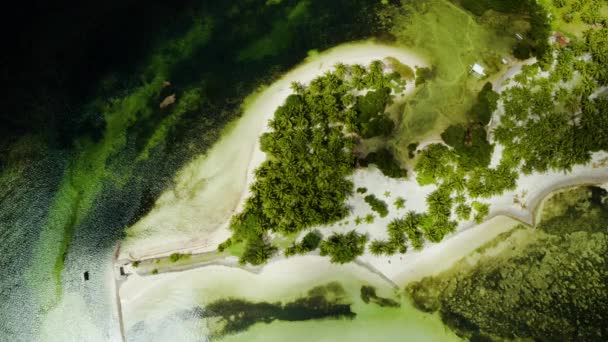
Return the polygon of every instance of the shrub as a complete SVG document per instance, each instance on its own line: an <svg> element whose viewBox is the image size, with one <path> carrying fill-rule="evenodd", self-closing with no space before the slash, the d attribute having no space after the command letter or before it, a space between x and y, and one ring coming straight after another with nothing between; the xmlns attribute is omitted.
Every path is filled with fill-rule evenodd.
<svg viewBox="0 0 608 342"><path fill-rule="evenodd" d="M391 65L392 69L396 71L401 77L407 80L411 80L415 78L415 74L413 69L407 65L400 62L400 61L393 57L387 57L386 59Z"/></svg>
<svg viewBox="0 0 608 342"><path fill-rule="evenodd" d="M441 144L431 144L422 151L414 169L418 174L416 179L420 185L434 184L443 179L445 179L454 173L454 167L451 165L454 159L454 153L447 147Z"/></svg>
<svg viewBox="0 0 608 342"><path fill-rule="evenodd" d="M473 121L485 126L490 122L493 112L496 110L499 97L498 93L494 92L492 88L492 84L489 82L487 82L479 93L477 97L476 102L473 106L469 115L472 117Z"/></svg>
<svg viewBox="0 0 608 342"><path fill-rule="evenodd" d="M356 190L357 193L363 194L367 192L367 188L363 187L358 187Z"/></svg>
<svg viewBox="0 0 608 342"><path fill-rule="evenodd" d="M411 211L404 217L403 230L404 232L411 243L412 247L417 250L419 250L423 247L422 234L419 228L421 224L421 221L424 216L423 214L419 214Z"/></svg>
<svg viewBox="0 0 608 342"><path fill-rule="evenodd" d="M476 201L473 201L472 204L473 209L476 211L474 218L475 222L479 224L483 222L483 220L489 213L489 204Z"/></svg>
<svg viewBox="0 0 608 342"><path fill-rule="evenodd" d="M387 203L382 200L378 199L375 195L372 194L365 196L364 201L369 204L373 211L377 212L380 216L381 217L385 217L389 214Z"/></svg>
<svg viewBox="0 0 608 342"><path fill-rule="evenodd" d="M329 255L331 263L339 263L341 264L349 262L353 260L364 253L366 243L368 239L366 236L358 233L353 230L345 234L333 233L328 239L321 242L320 247L321 255L324 256Z"/></svg>
<svg viewBox="0 0 608 342"><path fill-rule="evenodd" d="M479 127L467 128L462 125L450 125L441 135L442 139L449 145L454 148L454 150L458 156L457 160L459 165L465 169L472 169L478 167L486 167L490 163L493 150L493 146L487 141L485 129Z"/></svg>
<svg viewBox="0 0 608 342"><path fill-rule="evenodd" d="M387 241L386 241L375 240L370 243L369 249L372 254L378 256L382 255L386 255L388 256L393 255L396 251L397 249L395 245Z"/></svg>
<svg viewBox="0 0 608 342"><path fill-rule="evenodd" d="M518 59L523 60L530 58L531 53L531 49L530 45L526 42L519 42L514 46L512 54Z"/></svg>
<svg viewBox="0 0 608 342"><path fill-rule="evenodd" d="M231 238L228 238L228 239L218 245L218 250L219 252L223 252L226 248L229 248L232 244L233 242Z"/></svg>
<svg viewBox="0 0 608 342"><path fill-rule="evenodd" d="M415 153L417 148L419 144L416 142L408 144L407 148L408 150L408 156L411 160L412 159L415 157Z"/></svg>
<svg viewBox="0 0 608 342"><path fill-rule="evenodd" d="M472 211L471 207L465 204L460 204L456 207L455 212L456 214L460 220L468 220L470 219L471 211Z"/></svg>
<svg viewBox="0 0 608 342"><path fill-rule="evenodd" d="M244 251L239 260L241 264L249 263L253 265L259 265L265 263L278 249L269 242L267 240L264 236L258 236L255 238L250 238L246 243Z"/></svg>
<svg viewBox="0 0 608 342"><path fill-rule="evenodd" d="M360 165L365 167L371 164L375 164L385 176L393 178L407 178L407 169L402 169L398 162L394 157L392 153L386 148L383 148L377 151L369 153L365 158L360 160Z"/></svg>
<svg viewBox="0 0 608 342"><path fill-rule="evenodd" d="M435 73L434 69L432 69L427 67L424 67L420 68L416 68L416 76L415 85L418 86L433 78Z"/></svg>
<svg viewBox="0 0 608 342"><path fill-rule="evenodd" d="M310 252L316 249L319 245L322 239L320 233L316 232L308 232L304 237L300 243L295 243L293 244L285 250L285 256L291 256L297 254L305 254Z"/></svg>

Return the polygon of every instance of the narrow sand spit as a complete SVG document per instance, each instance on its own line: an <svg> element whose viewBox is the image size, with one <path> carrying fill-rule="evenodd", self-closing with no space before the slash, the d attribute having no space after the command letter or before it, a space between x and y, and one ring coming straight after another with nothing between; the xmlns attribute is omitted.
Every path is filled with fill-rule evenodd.
<svg viewBox="0 0 608 342"><path fill-rule="evenodd" d="M244 112L242 117L227 128L222 137L207 154L196 159L177 174L175 181L176 185L161 195L151 212L128 230L128 236L122 246L120 259L138 259L162 256L175 252L198 253L215 249L219 243L230 236L227 226L231 215L241 208L249 194L248 188L253 180L253 171L266 157L259 149L258 137L267 130L267 121L272 118L275 110L291 92L290 86L292 82L307 83L317 76L333 68L336 63L353 64L365 64L391 56L410 66L426 66L424 60L405 49L368 42L342 45L331 49L305 62L288 73L269 87L249 97L243 105ZM413 85L408 83L406 92L413 92Z"/></svg>

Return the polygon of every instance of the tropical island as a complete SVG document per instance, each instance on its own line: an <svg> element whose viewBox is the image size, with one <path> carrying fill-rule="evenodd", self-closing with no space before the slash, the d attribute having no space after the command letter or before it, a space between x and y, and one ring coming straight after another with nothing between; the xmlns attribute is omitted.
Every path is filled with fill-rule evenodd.
<svg viewBox="0 0 608 342"><path fill-rule="evenodd" d="M27 318L14 303L22 300L33 318L32 335L24 335L14 319L0 325L0 333L17 340L247 341L320 340L385 341L603 340L607 336L608 232L608 3L602 0L500 0L338 1L334 4L303 0L269 1L206 5L176 15L175 31L166 34L130 79L117 73L104 79L73 128L66 123L65 134L72 148L61 150L34 133L13 140L0 149L0 184L7 185L0 209L0 221L9 223L0 235L25 246L23 256L7 252L8 277L0 291L3 317ZM50 193L44 205L34 200L43 191ZM79 323L58 332L65 319ZM20 225L40 232L18 234ZM43 170L52 181L37 184Z"/></svg>
<svg viewBox="0 0 608 342"><path fill-rule="evenodd" d="M271 102L275 105L266 128L261 129L253 160L248 166L247 188L229 221L222 226L224 240L203 250L193 246L182 250L188 257L186 262L164 262L162 254L149 255L145 263L129 271L143 275L206 267L237 267L262 275L274 270L268 277L281 277L279 268L305 273L320 257L339 265L353 262L396 286L435 272L420 270L442 250L457 248L477 234L476 246L481 246L502 232L514 232L526 225L534 226L547 220L541 209L544 198L555 191L581 185L606 183L608 179L608 121L604 115L608 112L603 67L608 50L597 44L605 34L602 29L592 29L583 36L568 38L568 43L563 43L562 33L554 33L545 18L545 7L527 2L534 26L529 36L516 43L509 61L495 69L493 78L479 73L472 63L466 79L477 91L468 108L455 123L439 125L421 134L411 131L407 108L416 108L417 99L437 75L439 67L403 49L398 56L393 47L367 43L356 44L313 56L300 69L316 62L320 66L314 77L286 77L280 81L283 100ZM416 305L427 311L438 310L417 297L421 291L411 285ZM348 63L359 49L369 55L365 62ZM475 249L465 248L447 258L454 260ZM499 227L482 233L483 227L491 224ZM131 297L135 287L129 287L124 297ZM467 329L453 328L460 334L469 335ZM433 286L422 283L422 288L430 292ZM506 215L511 221L496 221ZM487 9L466 8L473 12ZM328 61L336 62L327 70Z"/></svg>

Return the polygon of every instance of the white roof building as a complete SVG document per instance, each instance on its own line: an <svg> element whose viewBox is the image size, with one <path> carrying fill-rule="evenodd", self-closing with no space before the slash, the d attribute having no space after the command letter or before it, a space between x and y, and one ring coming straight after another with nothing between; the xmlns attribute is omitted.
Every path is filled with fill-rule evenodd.
<svg viewBox="0 0 608 342"><path fill-rule="evenodd" d="M486 76L485 72L484 71L484 67L476 63L472 66L471 71L473 73L478 77L482 77Z"/></svg>

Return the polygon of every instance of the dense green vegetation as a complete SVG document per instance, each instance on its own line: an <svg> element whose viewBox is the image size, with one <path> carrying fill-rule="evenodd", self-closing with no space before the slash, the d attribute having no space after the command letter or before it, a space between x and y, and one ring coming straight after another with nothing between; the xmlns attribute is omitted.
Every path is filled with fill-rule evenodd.
<svg viewBox="0 0 608 342"><path fill-rule="evenodd" d="M317 249L319 245L322 240L322 237L319 232L308 232L304 237L301 242L297 243L294 242L291 246L285 249L285 256L291 256L297 254L305 254Z"/></svg>
<svg viewBox="0 0 608 342"><path fill-rule="evenodd" d="M400 62L398 59L389 56L385 59L390 63L392 69L400 74L401 77L406 80L414 80L416 76L414 70L409 66Z"/></svg>
<svg viewBox="0 0 608 342"><path fill-rule="evenodd" d="M493 145L489 143L486 137L486 133L485 128L477 126L471 127L466 127L462 125L451 125L441 135L444 142L453 148L457 156L459 165L465 169L482 168L489 165L493 149Z"/></svg>
<svg viewBox="0 0 608 342"><path fill-rule="evenodd" d="M367 204L369 204L372 210L378 213L380 217L385 217L387 216L389 212L387 203L382 200L378 199L375 195L371 194L366 196L365 197L364 199Z"/></svg>
<svg viewBox="0 0 608 342"><path fill-rule="evenodd" d="M329 255L331 262L343 264L344 263L350 262L364 253L366 243L368 239L365 235L359 234L353 230L345 234L334 233L327 239L320 243L320 247L321 255L324 256Z"/></svg>
<svg viewBox="0 0 608 342"><path fill-rule="evenodd" d="M455 212L459 220L465 221L470 219L472 208L469 206L465 204L458 204L456 207Z"/></svg>
<svg viewBox="0 0 608 342"><path fill-rule="evenodd" d="M403 209L405 206L406 200L404 198L400 197L397 197L393 203L396 209Z"/></svg>
<svg viewBox="0 0 608 342"><path fill-rule="evenodd" d="M513 79L519 84L504 91L501 97L504 103L504 113L501 117L501 125L495 129L495 139L505 147L503 161L508 165L515 166L521 164L523 173L540 172L551 170L570 170L574 165L589 162L591 152L608 149L608 120L604 119L608 108L608 99L603 95L593 98L589 97L598 87L607 84L608 80L601 48L596 46L596 40L606 39L608 32L605 28L596 28L587 32L583 40L576 40L558 50L557 63L550 71L550 77L541 77L537 65L527 67ZM586 51L591 51L593 59L588 61L581 58ZM564 82L572 83L568 87L564 86Z"/></svg>
<svg viewBox="0 0 608 342"><path fill-rule="evenodd" d="M474 219L476 223L481 223L485 217L489 214L489 206L488 204L476 201L473 201L471 206L475 211Z"/></svg>
<svg viewBox="0 0 608 342"><path fill-rule="evenodd" d="M370 245L370 252L375 255L391 255L398 252L402 254L407 252L407 242L409 241L412 247L417 250L421 249L423 246L423 225L425 220L428 220L428 215L424 214L419 214L412 211L407 213L404 217L392 220L387 227L389 238L387 241L373 240Z"/></svg>
<svg viewBox="0 0 608 342"><path fill-rule="evenodd" d="M239 261L242 264L249 263L253 265L260 265L264 263L278 251L278 248L271 244L267 237L251 234L249 239L247 241L242 255L240 256Z"/></svg>
<svg viewBox="0 0 608 342"><path fill-rule="evenodd" d="M469 114L473 121L482 125L485 126L490 122L493 112L496 110L499 97L499 94L493 91L491 82L487 82L478 94L477 99L471 110Z"/></svg>
<svg viewBox="0 0 608 342"><path fill-rule="evenodd" d="M431 68L427 67L418 67L420 68L416 68L415 74L416 78L415 85L418 86L424 84L427 80L431 80L434 76L436 71Z"/></svg>
<svg viewBox="0 0 608 342"><path fill-rule="evenodd" d="M242 262L258 263L271 255L274 250L265 237L269 231L284 233L294 233L311 226L336 222L345 217L349 211L343 202L353 192L353 184L344 178L354 171L355 161L354 151L355 139L352 134L365 138L390 133L393 123L383 111L391 101L393 88L403 87L404 82L397 73L385 75L381 61L374 61L367 69L359 65L349 66L338 64L335 70L315 79L307 86L292 84L295 94L289 96L283 105L278 108L270 125L272 131L264 134L260 140L262 150L267 153L268 159L255 171L256 181L251 187L252 195L247 201L243 212L233 217L231 228L234 234L230 241L246 241L245 253L241 257ZM354 95L355 90L369 89L365 95ZM258 247L263 247L264 252L257 252ZM220 248L232 243L227 241Z"/></svg>
<svg viewBox="0 0 608 342"><path fill-rule="evenodd" d="M387 87L383 87L376 90L368 91L365 95L358 97L351 115L355 114L353 119L352 117L349 122L349 128L360 134L361 137L366 139L378 136L385 136L390 134L394 127L394 122L383 112L391 102L391 89ZM366 83L367 86L377 87L383 83L376 84ZM382 71L377 69L378 63L374 64L376 69L371 71L377 73ZM355 83L354 86L357 90L363 88ZM358 70L357 67L352 70Z"/></svg>
<svg viewBox="0 0 608 342"><path fill-rule="evenodd" d="M436 183L446 178L453 169L454 159L454 154L449 148L441 144L431 144L420 153L414 170L417 172L416 180L420 185L424 185Z"/></svg>
<svg viewBox="0 0 608 342"><path fill-rule="evenodd" d="M487 198L515 188L519 165L510 158L505 158L495 167L489 168L494 145L489 142L486 128L498 106L499 96L494 90L491 83L486 82L475 98L469 97L470 101L454 105L455 101L448 107L452 110L461 110L460 123L452 123L440 134L448 146L440 144L430 144L415 157L416 143L409 143L407 147L409 159L416 157L415 163L416 179L420 185L435 184L439 188L427 197L428 212L423 214L411 214L388 225L389 239L385 241L376 240L371 243L370 251L375 254L391 254L405 251L409 235L412 246L422 247L422 238L432 242L440 242L446 234L455 231L457 222L451 219L453 214L460 220L468 220L472 218L479 223L489 214L489 205L473 199L470 205L466 203L467 199ZM418 126L436 115L430 113L445 105L450 96L445 83L440 91L442 99L433 98L433 109L424 109L425 97L431 88L441 85L438 81L450 74L452 80L467 76L464 72L458 76L454 70L462 70L465 65L454 66L441 58L450 42L433 46L439 42L425 38L416 39L416 28L420 32L436 32L436 28L428 28L429 23L438 22L449 26L451 21L461 15L452 12L442 1L422 1L423 5L405 2L403 16L394 16L400 31L395 35L409 43L424 47L425 52L432 51L439 64L430 68L420 68L416 69L418 91L411 107L405 109L415 109L427 116L424 120L416 116ZM550 32L549 20L544 9L533 1L500 2L487 0L481 2L463 1L458 3L478 17L478 22L488 30L503 30L501 22L508 26L509 21L519 21L506 31L513 37L510 41L493 38L497 41L513 47L523 47L539 57L539 65L548 68L552 49L547 42ZM410 139L420 132L420 127L412 131L414 116L404 122L410 127L401 131L401 136ZM485 64L493 71L500 68L498 55L485 54ZM458 29L454 28L447 36L458 40ZM518 42L514 38L516 32L525 36L524 41ZM420 22L421 18L427 18L427 23ZM472 32L467 32L464 36L471 37ZM446 70L447 65L451 65L452 70ZM458 99L464 98L460 91ZM460 45L452 50L462 49ZM453 52L448 59L453 60ZM487 47L493 44L485 42ZM515 140L512 144L521 144Z"/></svg>
<svg viewBox="0 0 608 342"><path fill-rule="evenodd" d="M407 170L402 168L399 163L394 157L393 153L389 150L385 148L382 148L377 151L369 153L365 158L359 160L359 165L365 167L371 164L375 164L385 176L393 178L407 178Z"/></svg>
<svg viewBox="0 0 608 342"><path fill-rule="evenodd" d="M598 188L592 188L585 197L573 203L567 203L559 214L541 222L537 230L529 231L522 227L499 240L498 244L506 247L483 256L474 266L463 260L452 269L435 277L430 277L408 286L408 291L418 308L431 312L438 311L446 324L462 336L474 340L487 340L520 339L562 341L602 341L608 332L605 322L608 311L608 270L606 256L608 249L608 206L606 202L606 191ZM569 195L565 194L561 201L568 200ZM523 236L527 236L526 241L521 243Z"/></svg>
<svg viewBox="0 0 608 342"><path fill-rule="evenodd" d="M446 187L442 185L438 189L427 196L426 201L429 209L427 214L423 216L420 228L421 228L424 233L424 237L431 242L440 242L445 235L454 231L458 222L450 220L451 209L454 201L450 195L450 190Z"/></svg>
<svg viewBox="0 0 608 342"><path fill-rule="evenodd" d="M408 152L408 156L411 160L412 159L415 157L415 153L417 149L419 143L415 142L413 143L408 144L407 148Z"/></svg>

